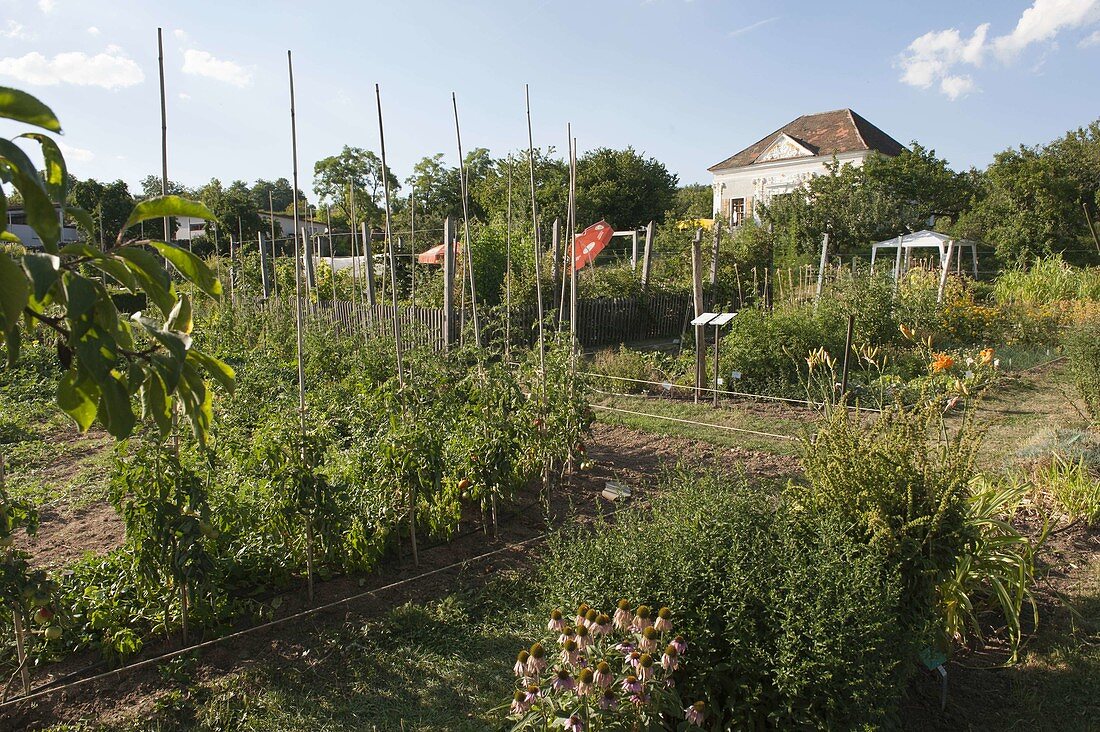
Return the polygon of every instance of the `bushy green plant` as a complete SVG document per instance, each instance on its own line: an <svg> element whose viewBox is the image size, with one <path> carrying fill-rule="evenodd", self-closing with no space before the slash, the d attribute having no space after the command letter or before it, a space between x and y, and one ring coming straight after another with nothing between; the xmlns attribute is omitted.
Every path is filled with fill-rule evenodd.
<svg viewBox="0 0 1100 732"><path fill-rule="evenodd" d="M710 728L868 728L884 722L898 698L911 644L897 618L902 585L897 571L876 548L854 539L839 516L807 512L788 496L719 476L673 473L663 481L664 492L648 508L636 507L597 523L593 531L569 528L556 536L540 569L539 582L546 606L574 607L581 602L607 607L624 597L637 602L641 597L669 607L693 648L685 662L681 696L706 700Z"/></svg>
<svg viewBox="0 0 1100 732"><path fill-rule="evenodd" d="M1066 350L1069 360L1069 370L1076 386L1089 412L1094 420L1100 420L1100 318L1094 318L1083 322L1068 334L1066 342Z"/></svg>
<svg viewBox="0 0 1100 732"><path fill-rule="evenodd" d="M1039 489L1050 495L1058 505L1073 519L1080 519L1089 527L1100 523L1100 478L1082 457L1074 461L1068 460L1054 453L1049 464L1038 476Z"/></svg>
<svg viewBox="0 0 1100 732"><path fill-rule="evenodd" d="M640 393L654 390L654 385L643 383L657 381L663 378L659 365L660 357L657 352L645 352L629 348L624 345L616 349L603 349L596 353L591 364L592 371L610 378L595 380L599 387L608 391L624 393Z"/></svg>
<svg viewBox="0 0 1100 732"><path fill-rule="evenodd" d="M1020 302L1038 305L1070 300L1100 301L1100 267L1078 267L1068 264L1059 255L1036 260L1030 267L1019 267L1005 271L998 275L993 287L994 298L1001 303Z"/></svg>

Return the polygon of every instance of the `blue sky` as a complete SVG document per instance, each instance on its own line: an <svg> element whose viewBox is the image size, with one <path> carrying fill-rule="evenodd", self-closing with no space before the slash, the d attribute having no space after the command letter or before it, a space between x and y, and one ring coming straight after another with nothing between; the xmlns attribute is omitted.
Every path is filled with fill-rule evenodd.
<svg viewBox="0 0 1100 732"><path fill-rule="evenodd" d="M52 106L64 124L71 168L77 176L135 182L160 168L160 140L155 28L165 28L171 178L193 185L210 180L291 177L286 50L295 51L301 186L309 191L313 162L348 144L378 150L373 83L381 83L390 165L403 180L420 156L442 152L452 164L456 158L450 93L457 92L465 148L488 147L495 155L526 147L523 84L530 83L536 145L564 148L568 121L581 148L630 145L665 162L685 182L708 182L706 168L802 114L849 106L904 143L917 139L959 167L984 166L1003 148L1046 141L1098 117L1096 85L1100 74L1100 0L890 0L822 3L793 0L519 0L311 2L239 2L110 0L0 0L0 83L30 90ZM0 122L0 133L11 133L15 125Z"/></svg>

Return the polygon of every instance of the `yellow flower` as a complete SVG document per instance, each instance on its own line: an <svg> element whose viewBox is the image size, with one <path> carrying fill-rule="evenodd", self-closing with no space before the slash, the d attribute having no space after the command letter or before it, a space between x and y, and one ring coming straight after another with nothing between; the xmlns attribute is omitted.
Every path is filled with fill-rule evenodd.
<svg viewBox="0 0 1100 732"><path fill-rule="evenodd" d="M994 349L990 348L985 348L980 352L979 356L979 360L982 365L989 365L993 362L994 358Z"/></svg>
<svg viewBox="0 0 1100 732"><path fill-rule="evenodd" d="M954 359L949 355L940 353L941 354L933 354L933 360L930 365L933 373L938 373L946 370L952 367L955 363Z"/></svg>

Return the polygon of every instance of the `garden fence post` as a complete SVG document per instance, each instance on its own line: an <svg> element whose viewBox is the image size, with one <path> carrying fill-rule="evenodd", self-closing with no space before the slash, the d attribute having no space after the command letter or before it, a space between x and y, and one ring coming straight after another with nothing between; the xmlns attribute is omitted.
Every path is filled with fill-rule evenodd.
<svg viewBox="0 0 1100 732"><path fill-rule="evenodd" d="M822 239L822 244L817 281L816 294L816 300L820 300L823 292L826 265L827 259L829 240L829 233L825 232Z"/></svg>
<svg viewBox="0 0 1100 732"><path fill-rule="evenodd" d="M713 291L716 286L718 270L719 253L720 249L722 229L722 225L720 219L715 219L713 225L713 231L712 252L709 283L712 289L712 298L716 298L716 294Z"/></svg>
<svg viewBox="0 0 1100 732"><path fill-rule="evenodd" d="M652 252L655 227L655 223L651 220L646 228L642 269L641 278L641 286L644 291L647 287L649 282Z"/></svg>
<svg viewBox="0 0 1100 732"><path fill-rule="evenodd" d="M268 268L269 264L269 260L262 232L257 233L260 258L260 267L263 296L266 301L271 295L271 279Z"/></svg>

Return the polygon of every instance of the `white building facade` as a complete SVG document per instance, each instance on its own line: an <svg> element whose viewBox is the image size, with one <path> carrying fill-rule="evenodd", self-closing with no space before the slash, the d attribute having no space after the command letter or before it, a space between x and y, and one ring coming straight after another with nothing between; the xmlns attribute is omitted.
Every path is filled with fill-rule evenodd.
<svg viewBox="0 0 1100 732"><path fill-rule="evenodd" d="M758 204L767 202L774 196L790 193L807 184L812 177L826 173L828 165L835 160L841 165L861 166L870 154L899 155L905 147L850 109L802 116L745 149L708 169L713 175L713 210L716 218L721 217L735 225L756 215Z"/></svg>

